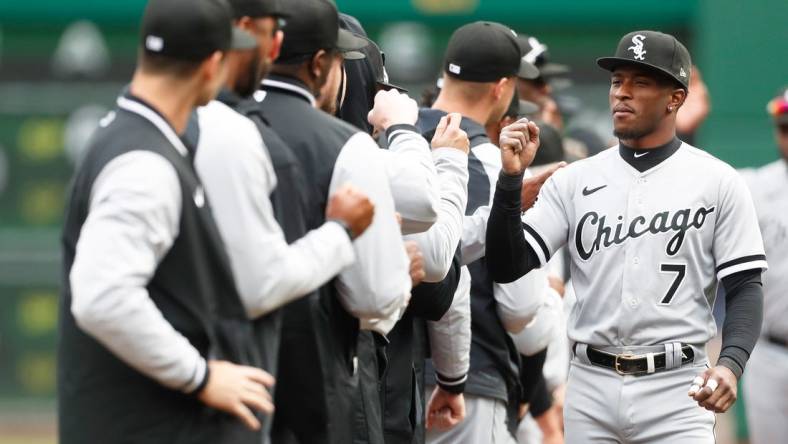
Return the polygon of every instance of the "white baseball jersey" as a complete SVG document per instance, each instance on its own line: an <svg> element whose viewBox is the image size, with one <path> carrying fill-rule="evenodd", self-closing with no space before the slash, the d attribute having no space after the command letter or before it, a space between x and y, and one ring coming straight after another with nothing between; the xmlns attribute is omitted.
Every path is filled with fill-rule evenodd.
<svg viewBox="0 0 788 444"><path fill-rule="evenodd" d="M764 289L764 332L788 341L788 298L785 293L788 289L788 222L788 164L782 159L755 170L744 170L742 174L750 188L758 215L759 222L770 263L771 269L763 275Z"/></svg>
<svg viewBox="0 0 788 444"><path fill-rule="evenodd" d="M656 345L674 341L702 345L717 333L712 311L717 281L735 272L767 268L762 241L751 196L739 174L727 164L688 144L684 144L671 156L642 173L623 160L617 146L557 171L545 184L534 207L524 215L526 239L543 264L563 245L567 243L571 258L571 274L577 298L569 318L568 331L571 340L598 346Z"/></svg>

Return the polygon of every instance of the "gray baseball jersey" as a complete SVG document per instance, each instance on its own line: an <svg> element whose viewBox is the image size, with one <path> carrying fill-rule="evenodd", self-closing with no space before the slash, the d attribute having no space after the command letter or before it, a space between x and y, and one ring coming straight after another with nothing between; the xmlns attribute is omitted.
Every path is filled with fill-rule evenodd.
<svg viewBox="0 0 788 444"><path fill-rule="evenodd" d="M758 169L742 171L742 175L750 188L758 215L759 222L767 252L770 258L771 270L763 274L764 292L764 332L788 341L788 299L784 296L788 288L788 254L784 254L788 249L788 192L788 163L782 159Z"/></svg>
<svg viewBox="0 0 788 444"><path fill-rule="evenodd" d="M678 341L702 346L717 333L711 309L718 280L738 271L767 268L762 241L751 196L743 180L733 168L705 152L684 143L673 155L648 170L640 172L628 164L614 147L557 171L545 184L534 207L524 215L526 239L544 264L557 249L567 243L571 258L571 275L578 299L569 317L568 333L571 340L598 346L654 345Z"/></svg>

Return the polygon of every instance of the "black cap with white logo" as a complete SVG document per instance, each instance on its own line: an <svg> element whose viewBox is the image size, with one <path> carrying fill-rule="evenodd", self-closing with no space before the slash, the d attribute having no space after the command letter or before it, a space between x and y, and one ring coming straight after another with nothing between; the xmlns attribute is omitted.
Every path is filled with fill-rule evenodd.
<svg viewBox="0 0 788 444"><path fill-rule="evenodd" d="M462 80L478 82L493 82L504 77L515 76L532 79L539 76L539 72L534 65L523 59L525 53L517 38L516 32L505 26L494 22L479 21L462 26L454 32L447 47L443 70L449 75Z"/></svg>
<svg viewBox="0 0 788 444"><path fill-rule="evenodd" d="M360 38L364 38L368 43L368 45L360 51L365 55L365 60L375 78L376 83L384 90L388 90L395 89L401 92L407 92L407 89L398 85L391 83L385 67L385 55L383 52L375 42L367 37L359 36Z"/></svg>
<svg viewBox="0 0 788 444"><path fill-rule="evenodd" d="M661 72L680 83L684 88L688 89L691 70L691 59L687 48L673 36L659 32L646 30L632 32L624 36L620 41L614 57L604 57L597 59L597 63L600 67L609 71L613 71L619 66L627 64L635 64L651 68Z"/></svg>
<svg viewBox="0 0 788 444"><path fill-rule="evenodd" d="M175 59L199 61L206 58L216 51L226 51L232 49L250 49L256 47L257 43L253 37L232 25L232 10L226 0L149 0L142 19L141 30L141 45L147 53L163 55Z"/></svg>
<svg viewBox="0 0 788 444"><path fill-rule="evenodd" d="M536 37L520 34L518 37L525 53L524 57L526 61L536 66L540 73L540 77L544 79L568 74L570 70L569 66L550 62L550 58L547 45L539 41Z"/></svg>
<svg viewBox="0 0 788 444"><path fill-rule="evenodd" d="M326 0L286 0L285 5L285 12L289 15L284 30L285 36L277 63L300 63L306 56L310 56L320 50L336 50L342 52L346 59L352 59L363 58L363 54L357 51L367 46L367 41L344 29L340 29L338 12L334 4Z"/></svg>

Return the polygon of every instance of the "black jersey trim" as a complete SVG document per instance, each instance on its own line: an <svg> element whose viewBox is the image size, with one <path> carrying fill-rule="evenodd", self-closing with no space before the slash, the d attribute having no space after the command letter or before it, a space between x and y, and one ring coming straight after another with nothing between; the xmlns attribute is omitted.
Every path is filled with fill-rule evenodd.
<svg viewBox="0 0 788 444"><path fill-rule="evenodd" d="M766 261L766 256L762 254L758 254L756 255L746 256L726 262L718 266L715 271L718 273L722 270L730 267L744 263L750 262L761 261Z"/></svg>
<svg viewBox="0 0 788 444"><path fill-rule="evenodd" d="M539 234L532 228L524 222L522 224L523 229L529 233L536 241L541 249L545 258L545 263L550 260L550 254L547 245Z"/></svg>

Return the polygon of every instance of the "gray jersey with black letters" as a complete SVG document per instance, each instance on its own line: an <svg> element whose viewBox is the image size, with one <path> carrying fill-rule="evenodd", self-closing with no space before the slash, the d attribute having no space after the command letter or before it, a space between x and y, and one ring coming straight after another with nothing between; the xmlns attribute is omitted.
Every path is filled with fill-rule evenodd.
<svg viewBox="0 0 788 444"><path fill-rule="evenodd" d="M526 239L543 264L565 243L571 255L571 275L578 300L569 316L568 331L571 340L596 346L638 346L680 342L703 345L717 333L712 311L717 281L737 271L767 268L763 245L753 202L745 183L733 168L705 152L684 143L674 154L650 169L640 172L621 157L618 146L559 170L545 183L535 206L524 215Z"/></svg>

